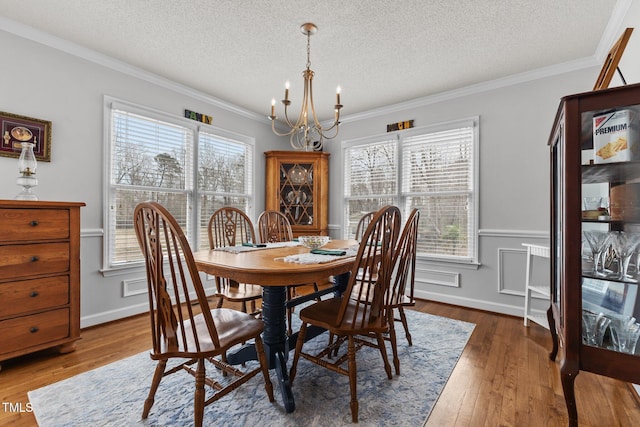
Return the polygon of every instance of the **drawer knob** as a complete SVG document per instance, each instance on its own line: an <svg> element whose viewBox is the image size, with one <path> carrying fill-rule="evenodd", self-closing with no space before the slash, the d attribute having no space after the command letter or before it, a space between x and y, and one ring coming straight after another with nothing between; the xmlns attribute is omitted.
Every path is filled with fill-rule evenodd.
<svg viewBox="0 0 640 427"><path fill-rule="evenodd" d="M39 259L39 257L37 256L32 256L31 259L32 262L37 262Z"/></svg>
<svg viewBox="0 0 640 427"><path fill-rule="evenodd" d="M30 297L37 297L39 294L39 292L34 290L34 292L33 290L30 294Z"/></svg>
<svg viewBox="0 0 640 427"><path fill-rule="evenodd" d="M31 333L35 333L39 331L39 328L34 326L35 327L31 327L30 330Z"/></svg>
<svg viewBox="0 0 640 427"><path fill-rule="evenodd" d="M34 220L30 222L30 225L35 227L35 226L39 225L39 222L36 220Z"/></svg>

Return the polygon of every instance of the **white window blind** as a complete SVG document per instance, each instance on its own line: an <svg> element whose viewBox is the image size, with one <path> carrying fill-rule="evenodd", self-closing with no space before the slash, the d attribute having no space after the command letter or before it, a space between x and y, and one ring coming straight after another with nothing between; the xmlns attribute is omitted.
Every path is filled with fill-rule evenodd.
<svg viewBox="0 0 640 427"><path fill-rule="evenodd" d="M170 210L182 227L187 228L187 206L193 137L193 131L185 127L113 108L111 116L111 172L110 176L109 255L111 267L130 262L141 261L142 257L133 226L133 210L139 202L152 200L161 203Z"/></svg>
<svg viewBox="0 0 640 427"><path fill-rule="evenodd" d="M477 194L476 190L477 170L477 118L399 132L382 137L346 142L344 150L345 237L353 237L358 220L364 213L377 210L388 203L400 206L405 218L414 207L421 211L418 242L418 253L423 256L466 262L477 261Z"/></svg>
<svg viewBox="0 0 640 427"><path fill-rule="evenodd" d="M349 147L344 150L345 173L344 186L346 221L348 232L346 237L353 237L359 220L365 213L376 210L387 204L394 204L397 199L397 140L393 138L370 142Z"/></svg>
<svg viewBox="0 0 640 427"><path fill-rule="evenodd" d="M225 206L232 206L247 212L249 208L252 191L253 175L253 151L251 146L247 143L207 133L201 132L199 136L198 179L201 217L199 231L200 235L199 244L200 248L208 248L207 228L209 219L215 210Z"/></svg>
<svg viewBox="0 0 640 427"><path fill-rule="evenodd" d="M474 131L471 126L406 137L402 144L402 194L408 209L417 208L422 212L419 228L420 236L417 251L431 255L460 258L467 260L473 260L475 242L474 199Z"/></svg>
<svg viewBox="0 0 640 427"><path fill-rule="evenodd" d="M106 154L109 164L105 174L105 204L109 207L105 224L104 270L139 265L143 260L133 226L133 212L137 204L144 201L155 201L167 208L179 223L193 247L206 247L208 243L206 232L209 218L214 209L223 206L236 206L249 213L253 188L253 139L171 115L131 104L118 102L105 98L105 119L109 124L107 133Z"/></svg>

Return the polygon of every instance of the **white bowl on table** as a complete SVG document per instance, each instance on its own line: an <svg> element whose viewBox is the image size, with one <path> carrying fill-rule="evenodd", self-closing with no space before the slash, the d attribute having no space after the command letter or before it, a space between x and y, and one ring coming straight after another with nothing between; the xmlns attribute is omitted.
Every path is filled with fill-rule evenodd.
<svg viewBox="0 0 640 427"><path fill-rule="evenodd" d="M304 235L298 237L299 242L304 246L310 249L317 249L325 245L329 242L330 238L329 236L320 236L308 235Z"/></svg>

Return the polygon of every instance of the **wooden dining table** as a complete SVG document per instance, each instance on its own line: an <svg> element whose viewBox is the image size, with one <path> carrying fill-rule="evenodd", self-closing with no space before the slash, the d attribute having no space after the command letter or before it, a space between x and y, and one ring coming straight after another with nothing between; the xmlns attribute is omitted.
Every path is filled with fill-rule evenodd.
<svg viewBox="0 0 640 427"><path fill-rule="evenodd" d="M355 259L353 255L319 263L298 263L283 261L286 256L307 253L311 250L301 245L292 246L257 248L245 247L209 250L194 251L195 262L199 270L214 276L223 277L242 283L261 285L263 289L262 310L262 318L264 323L263 340L270 369L275 369L286 412L291 412L296 408L288 376L287 363L289 350L294 348L297 337L297 333L287 337L286 318L287 301L286 296L286 286L313 283L326 283L330 276L334 276L337 288L344 285ZM227 361L232 364L240 364L249 360L257 360L255 349L252 344L246 344L236 351L227 353ZM321 249L333 250L350 248L358 243L354 240L332 240ZM312 339L318 332L306 337ZM314 299L311 294L307 299Z"/></svg>

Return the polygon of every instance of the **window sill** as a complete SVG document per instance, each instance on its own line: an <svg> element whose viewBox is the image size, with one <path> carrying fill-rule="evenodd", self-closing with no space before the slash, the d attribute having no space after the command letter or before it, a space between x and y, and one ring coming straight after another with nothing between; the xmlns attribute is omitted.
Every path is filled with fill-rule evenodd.
<svg viewBox="0 0 640 427"><path fill-rule="evenodd" d="M462 268L472 270L478 270L482 264L476 261L460 260L440 258L431 257L427 256L422 256L418 254L415 259L421 263L427 263L431 265L445 266L450 267Z"/></svg>
<svg viewBox="0 0 640 427"><path fill-rule="evenodd" d="M111 277L115 276L124 275L146 273L144 263L137 263L123 266L104 268L100 270L104 278L105 277Z"/></svg>

